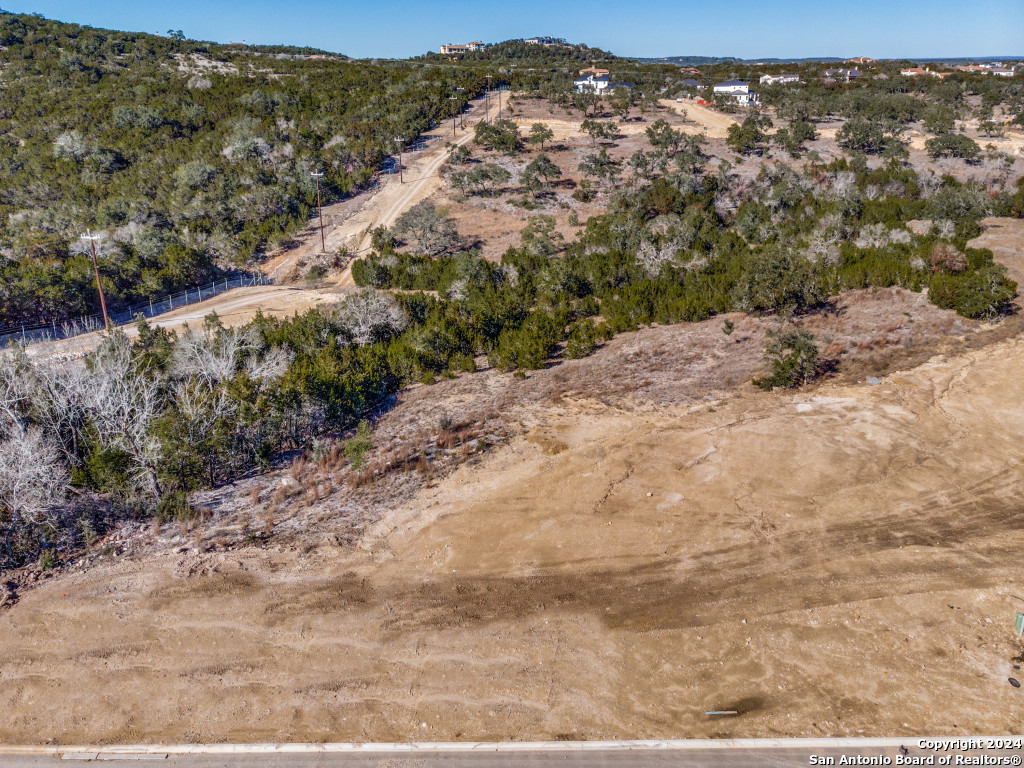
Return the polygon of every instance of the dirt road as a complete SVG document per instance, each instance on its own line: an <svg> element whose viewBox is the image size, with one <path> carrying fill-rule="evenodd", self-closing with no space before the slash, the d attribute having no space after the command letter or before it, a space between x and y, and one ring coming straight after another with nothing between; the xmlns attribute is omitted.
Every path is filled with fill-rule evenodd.
<svg viewBox="0 0 1024 768"><path fill-rule="evenodd" d="M479 112L479 101L475 104L471 103L473 117L452 136L449 126L446 122L426 135L431 139L430 148L417 154L405 154L404 182L397 176L392 175L359 212L332 231L327 238L327 251L334 251L343 246L361 257L368 252L371 242L371 230L379 226L391 227L403 213L435 192L441 185L439 170L448 157L447 142L463 146L475 136L471 127L483 117ZM350 267L328 281L332 285L341 287L354 286Z"/></svg>
<svg viewBox="0 0 1024 768"><path fill-rule="evenodd" d="M564 398L531 415L526 434L428 488L363 531L354 548L327 540L310 547L198 552L186 540L178 551L64 575L27 592L0 617L0 741L112 742L258 740L349 741L1020 733L1024 715L1022 693L1008 684L1023 649L1012 630L1024 586L1019 565L1024 538L1021 378L1024 374L1024 339L1016 338L954 358L938 358L872 385L826 385L795 393L748 393L692 405L623 409ZM707 716L707 710L737 710L729 719Z"/></svg>
<svg viewBox="0 0 1024 768"><path fill-rule="evenodd" d="M739 122L730 116L690 100L679 102L667 99L662 99L658 102L663 106L670 108L679 113L686 112L687 118L695 124L681 127L685 132L693 134L700 133L712 138L727 138L729 126Z"/></svg>
<svg viewBox="0 0 1024 768"><path fill-rule="evenodd" d="M233 289L207 300L151 318L148 323L153 326L177 330L188 324L194 328L200 325L205 317L215 312L226 327L241 325L253 319L259 311L269 317L289 317L319 304L337 301L341 298L341 292L280 285L261 286ZM92 349L99 343L101 333L91 333L67 339L31 345L27 349L29 356L67 356L76 357ZM121 328L130 337L136 335L135 325L128 325Z"/></svg>

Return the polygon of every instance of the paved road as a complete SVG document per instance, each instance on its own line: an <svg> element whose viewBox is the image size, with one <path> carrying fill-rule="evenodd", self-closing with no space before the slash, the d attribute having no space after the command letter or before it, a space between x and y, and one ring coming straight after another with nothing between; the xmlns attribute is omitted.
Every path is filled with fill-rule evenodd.
<svg viewBox="0 0 1024 768"><path fill-rule="evenodd" d="M822 740L808 742L793 740L750 742L742 746L731 747L721 744L711 748L694 743L658 748L594 748L579 744L553 745L538 749L521 749L522 745L480 745L471 750L447 751L430 747L378 750L371 746L355 751L331 751L331 744L319 749L314 745L306 751L269 751L272 747L241 747L238 754L204 753L174 754L175 747L166 747L167 753L138 753L86 751L79 753L46 752L42 754L20 753L9 749L0 752L0 768L39 768L107 762L170 766L177 768L327 768L504 768L509 765L539 768L661 768L681 766L716 768L787 768L828 763L820 758L834 758L834 765L842 765L841 757L888 758L888 762L872 762L863 764L900 765L900 740L847 740L830 744ZM933 755L935 765L940 765L939 756L952 756L955 766L957 754L1017 759L1019 766L1022 750L933 751L918 748L916 737L905 739L908 758ZM209 747L215 750L233 749L226 744ZM819 757L817 764L811 761L812 754ZM282 749L304 749L296 746L286 746Z"/></svg>

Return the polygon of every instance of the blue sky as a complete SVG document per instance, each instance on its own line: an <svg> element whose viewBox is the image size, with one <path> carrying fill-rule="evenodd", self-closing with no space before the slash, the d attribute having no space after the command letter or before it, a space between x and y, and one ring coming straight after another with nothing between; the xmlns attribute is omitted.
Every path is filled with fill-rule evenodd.
<svg viewBox="0 0 1024 768"><path fill-rule="evenodd" d="M208 40L309 45L361 57L403 57L436 49L441 42L492 41L548 34L604 48L625 56L705 55L750 58L866 55L878 58L1024 55L1024 2L1017 0L721 0L715 3L686 0L518 0L512 2L409 0L176 0L170 3L141 0L0 0L5 11L38 12L49 18L119 29L162 33L171 28L183 30L188 37Z"/></svg>

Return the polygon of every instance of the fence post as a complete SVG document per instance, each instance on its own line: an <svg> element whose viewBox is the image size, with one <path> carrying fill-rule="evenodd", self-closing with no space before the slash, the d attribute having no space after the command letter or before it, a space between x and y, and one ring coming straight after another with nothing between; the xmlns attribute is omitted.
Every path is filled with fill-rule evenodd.
<svg viewBox="0 0 1024 768"><path fill-rule="evenodd" d="M173 310L173 297L169 295L168 297L168 301L171 309Z"/></svg>
<svg viewBox="0 0 1024 768"><path fill-rule="evenodd" d="M25 327L26 326L22 325L22 332L23 344L26 342Z"/></svg>

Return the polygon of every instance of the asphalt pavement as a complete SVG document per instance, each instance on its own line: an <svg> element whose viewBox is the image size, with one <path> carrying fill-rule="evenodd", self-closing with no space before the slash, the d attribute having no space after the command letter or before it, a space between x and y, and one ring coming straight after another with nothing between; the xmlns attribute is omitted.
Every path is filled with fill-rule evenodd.
<svg viewBox="0 0 1024 768"><path fill-rule="evenodd" d="M0 747L0 768L44 768L92 763L109 763L182 768L334 768L504 768L514 766L537 768L659 768L682 766L717 768L787 768L812 765L1021 765L1020 737L992 747L983 739L980 748L961 750L952 745L926 749L916 737L903 739L798 739L722 741L711 744L707 741L564 743L533 744L515 743L492 744L312 745L186 745L143 747Z"/></svg>

